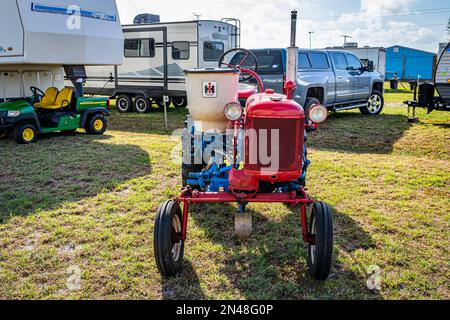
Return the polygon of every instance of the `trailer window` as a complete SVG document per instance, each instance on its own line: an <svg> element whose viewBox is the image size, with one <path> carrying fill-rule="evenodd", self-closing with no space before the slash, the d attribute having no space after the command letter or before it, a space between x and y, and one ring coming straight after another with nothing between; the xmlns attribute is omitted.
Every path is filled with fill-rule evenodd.
<svg viewBox="0 0 450 320"><path fill-rule="evenodd" d="M155 55L155 40L153 39L125 39L124 47L125 53L125 57L154 57Z"/></svg>
<svg viewBox="0 0 450 320"><path fill-rule="evenodd" d="M204 52L203 57L204 55L204 61L218 61L223 54L224 52L224 44L221 42L213 42L208 41L204 42Z"/></svg>
<svg viewBox="0 0 450 320"><path fill-rule="evenodd" d="M337 53L335 52L331 54L334 62L335 68L338 70L347 70L348 65L344 54L342 53Z"/></svg>
<svg viewBox="0 0 450 320"><path fill-rule="evenodd" d="M172 56L173 60L188 60L190 57L190 46L189 42L173 42L172 47Z"/></svg>
<svg viewBox="0 0 450 320"><path fill-rule="evenodd" d="M309 53L309 58L313 69L329 69L329 63L326 54L319 52L313 52Z"/></svg>

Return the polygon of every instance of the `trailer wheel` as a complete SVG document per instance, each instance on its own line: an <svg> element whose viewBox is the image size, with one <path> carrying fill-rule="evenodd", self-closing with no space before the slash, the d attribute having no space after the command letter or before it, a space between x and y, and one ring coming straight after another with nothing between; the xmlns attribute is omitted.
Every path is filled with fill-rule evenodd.
<svg viewBox="0 0 450 320"><path fill-rule="evenodd" d="M367 105L366 107L360 108L360 112L364 115L379 115L382 111L384 107L384 98L382 93L374 89L371 95L368 100Z"/></svg>
<svg viewBox="0 0 450 320"><path fill-rule="evenodd" d="M136 111L137 112L142 114L144 113L148 113L151 109L151 101L144 96L140 95L138 96L136 96L134 102L134 107Z"/></svg>
<svg viewBox="0 0 450 320"><path fill-rule="evenodd" d="M38 137L38 133L36 128L34 125L30 124L24 124L17 126L14 130L14 140L19 144L31 144L36 142Z"/></svg>
<svg viewBox="0 0 450 320"><path fill-rule="evenodd" d="M187 97L173 97L171 100L172 104L177 108L186 108L188 104L187 99Z"/></svg>
<svg viewBox="0 0 450 320"><path fill-rule="evenodd" d="M116 101L116 106L117 110L121 113L127 113L132 111L133 103L132 99L130 96L126 95L119 95Z"/></svg>
<svg viewBox="0 0 450 320"><path fill-rule="evenodd" d="M327 204L320 202L313 205L310 221L310 234L314 244L310 243L308 247L308 266L311 276L318 280L323 281L327 279L331 270L333 247L333 224L332 209Z"/></svg>
<svg viewBox="0 0 450 320"><path fill-rule="evenodd" d="M174 201L166 201L159 207L155 222L154 235L154 253L157 266L161 274L166 277L172 277L177 275L182 272L184 252L184 242L182 239L182 223L183 219L180 205Z"/></svg>

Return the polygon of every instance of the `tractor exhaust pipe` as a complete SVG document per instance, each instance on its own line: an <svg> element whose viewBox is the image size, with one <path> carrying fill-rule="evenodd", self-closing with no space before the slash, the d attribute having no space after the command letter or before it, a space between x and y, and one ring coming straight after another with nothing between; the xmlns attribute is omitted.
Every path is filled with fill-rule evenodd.
<svg viewBox="0 0 450 320"><path fill-rule="evenodd" d="M290 46L287 50L287 65L286 82L291 81L295 84L297 79L298 59L298 47L296 46L297 22L298 12L295 10L291 12L291 33Z"/></svg>

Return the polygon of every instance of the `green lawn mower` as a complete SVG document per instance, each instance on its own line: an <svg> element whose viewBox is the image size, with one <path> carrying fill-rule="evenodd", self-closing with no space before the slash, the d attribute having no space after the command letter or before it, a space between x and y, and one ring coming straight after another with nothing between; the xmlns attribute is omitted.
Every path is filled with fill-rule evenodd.
<svg viewBox="0 0 450 320"><path fill-rule="evenodd" d="M57 88L52 87L47 89L45 93L37 87L30 87L33 96L23 99L13 99L0 104L0 138L5 138L12 134L16 142L20 144L30 144L37 141L39 134L56 132L67 133L74 133L78 128L85 129L88 134L102 135L106 130L108 124L106 117L110 115L109 111L110 107L110 100L106 98L92 97L74 97L74 93L72 88L64 88L59 92Z"/></svg>

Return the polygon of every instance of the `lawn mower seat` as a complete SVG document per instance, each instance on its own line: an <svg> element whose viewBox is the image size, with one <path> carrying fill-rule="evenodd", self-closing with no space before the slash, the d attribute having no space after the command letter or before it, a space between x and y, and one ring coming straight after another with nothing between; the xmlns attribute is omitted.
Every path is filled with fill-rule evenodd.
<svg viewBox="0 0 450 320"><path fill-rule="evenodd" d="M58 95L58 89L54 87L51 87L46 90L45 95L40 102L34 104L34 107L40 109L38 108L43 108L46 106L54 104Z"/></svg>
<svg viewBox="0 0 450 320"><path fill-rule="evenodd" d="M52 110L56 110L61 109L67 107L69 107L72 99L73 91L71 88L64 88L59 93L57 97L55 102L49 105L44 106L43 109Z"/></svg>

